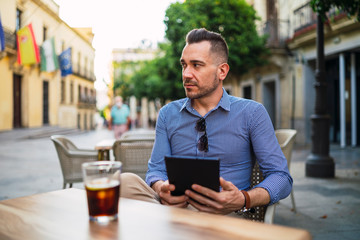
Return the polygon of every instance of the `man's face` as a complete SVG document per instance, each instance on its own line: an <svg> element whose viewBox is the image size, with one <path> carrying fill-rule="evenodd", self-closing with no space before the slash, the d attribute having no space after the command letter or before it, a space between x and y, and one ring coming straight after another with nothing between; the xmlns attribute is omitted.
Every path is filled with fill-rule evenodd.
<svg viewBox="0 0 360 240"><path fill-rule="evenodd" d="M210 50L211 44L207 41L203 41L199 43L188 44L184 47L180 61L182 66L182 72L183 84L185 91L187 97L191 99L197 99L208 96L221 86L221 80L219 80L218 71L218 64L216 64L215 54L211 54Z"/></svg>

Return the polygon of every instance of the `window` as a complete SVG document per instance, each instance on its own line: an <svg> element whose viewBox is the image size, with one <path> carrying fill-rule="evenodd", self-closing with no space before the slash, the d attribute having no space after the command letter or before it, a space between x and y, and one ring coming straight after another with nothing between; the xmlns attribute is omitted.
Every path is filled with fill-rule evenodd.
<svg viewBox="0 0 360 240"><path fill-rule="evenodd" d="M252 88L251 86L247 86L243 88L243 98L250 99L252 99Z"/></svg>
<svg viewBox="0 0 360 240"><path fill-rule="evenodd" d="M82 92L81 94L82 89L80 85L78 87L78 102L81 102L81 98Z"/></svg>
<svg viewBox="0 0 360 240"><path fill-rule="evenodd" d="M89 58L85 57L84 66L84 76L88 77L88 68L87 67L88 63L88 59Z"/></svg>
<svg viewBox="0 0 360 240"><path fill-rule="evenodd" d="M74 85L72 81L71 80L70 87L70 103L73 103L74 101Z"/></svg>
<svg viewBox="0 0 360 240"><path fill-rule="evenodd" d="M61 80L61 103L64 103L65 101L65 81L63 80Z"/></svg>
<svg viewBox="0 0 360 240"><path fill-rule="evenodd" d="M18 9L16 9L16 31L18 31L21 27L21 22L22 24L21 19L22 15L22 11L21 11Z"/></svg>
<svg viewBox="0 0 360 240"><path fill-rule="evenodd" d="M90 103L93 103L95 98L93 89L92 90L91 88L90 93L89 99L90 97Z"/></svg>
<svg viewBox="0 0 360 240"><path fill-rule="evenodd" d="M80 75L81 63L81 52L78 52L78 72Z"/></svg>
<svg viewBox="0 0 360 240"><path fill-rule="evenodd" d="M90 74L89 72L90 79L94 81L95 80L94 77L94 64L93 59L90 64Z"/></svg>
<svg viewBox="0 0 360 240"><path fill-rule="evenodd" d="M47 27L43 26L43 40L44 42L47 38Z"/></svg>
<svg viewBox="0 0 360 240"><path fill-rule="evenodd" d="M88 96L88 89L86 86L85 88L84 92L85 90L84 97L84 101L87 102Z"/></svg>

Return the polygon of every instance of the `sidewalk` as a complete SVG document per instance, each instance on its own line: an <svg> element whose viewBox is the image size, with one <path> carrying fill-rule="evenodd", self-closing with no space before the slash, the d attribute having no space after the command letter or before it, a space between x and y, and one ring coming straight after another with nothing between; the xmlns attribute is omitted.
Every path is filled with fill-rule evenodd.
<svg viewBox="0 0 360 240"><path fill-rule="evenodd" d="M332 145L330 149L330 156L334 159L336 170L334 179L322 179L305 177L305 165L306 159L310 152L310 148L303 148L295 147L292 157L290 172L294 180L294 192L297 214L291 211L292 205L289 197L281 201L276 208L274 223L294 227L298 227L309 230L315 240L336 239L342 240L349 239L360 239L360 148L349 148L342 149L338 146Z"/></svg>
<svg viewBox="0 0 360 240"><path fill-rule="evenodd" d="M306 229L310 232L315 240L336 239L360 239L360 148L349 148L342 149L338 146L331 146L330 156L334 158L336 165L336 177L332 179L321 179L305 177L305 161L311 150L307 147L294 147L290 171L294 180L294 191L297 213L292 212L290 198L284 199L277 205L275 213L274 224L282 225ZM107 138L113 138L113 133L105 128L93 131L82 131L71 129L65 129L53 127L45 127L37 129L19 129L0 133L0 200L24 196L61 189L62 185L62 176L58 159L55 148L49 137L53 134L64 134L74 142L80 148L93 148L97 142ZM83 188L82 182L73 187Z"/></svg>

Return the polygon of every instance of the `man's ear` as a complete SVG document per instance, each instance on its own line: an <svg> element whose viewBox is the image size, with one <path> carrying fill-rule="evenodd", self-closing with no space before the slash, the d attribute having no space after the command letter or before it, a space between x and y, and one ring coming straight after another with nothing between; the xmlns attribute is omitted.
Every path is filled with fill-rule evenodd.
<svg viewBox="0 0 360 240"><path fill-rule="evenodd" d="M218 76L220 80L224 80L226 77L228 73L230 68L228 64L227 63L223 63L219 65L218 68Z"/></svg>

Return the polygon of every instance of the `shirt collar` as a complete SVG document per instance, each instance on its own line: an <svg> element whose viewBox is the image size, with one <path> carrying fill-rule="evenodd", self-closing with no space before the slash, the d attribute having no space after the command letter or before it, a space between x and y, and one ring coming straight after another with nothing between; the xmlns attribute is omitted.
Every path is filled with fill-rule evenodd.
<svg viewBox="0 0 360 240"><path fill-rule="evenodd" d="M223 93L222 97L217 105L213 110L215 110L220 107L224 109L226 111L230 111L230 99L228 94L224 88L223 89ZM187 98L186 97L183 105L180 109L179 112L184 111L182 110L186 108L189 112L192 112L191 99Z"/></svg>

